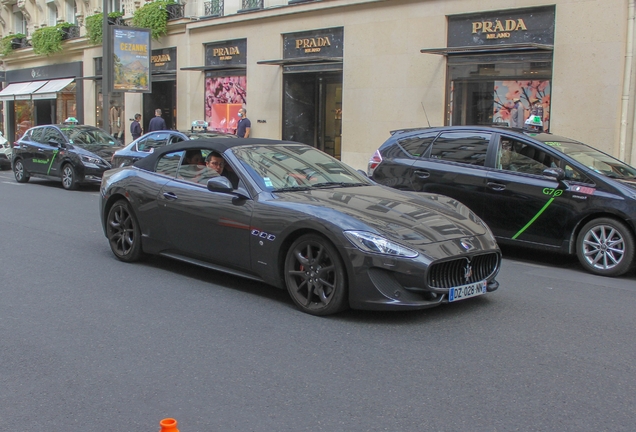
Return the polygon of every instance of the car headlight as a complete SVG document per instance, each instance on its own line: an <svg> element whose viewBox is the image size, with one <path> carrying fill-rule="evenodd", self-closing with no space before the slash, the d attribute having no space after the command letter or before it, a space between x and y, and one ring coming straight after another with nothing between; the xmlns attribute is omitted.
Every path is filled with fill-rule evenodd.
<svg viewBox="0 0 636 432"><path fill-rule="evenodd" d="M396 256L408 258L414 258L420 254L416 251L389 240L383 237L369 232L359 231L345 231L344 234L356 247L363 251L373 253L392 256Z"/></svg>
<svg viewBox="0 0 636 432"><path fill-rule="evenodd" d="M103 164L103 163L100 159L84 155L81 155L81 159L84 163L85 162L98 165Z"/></svg>

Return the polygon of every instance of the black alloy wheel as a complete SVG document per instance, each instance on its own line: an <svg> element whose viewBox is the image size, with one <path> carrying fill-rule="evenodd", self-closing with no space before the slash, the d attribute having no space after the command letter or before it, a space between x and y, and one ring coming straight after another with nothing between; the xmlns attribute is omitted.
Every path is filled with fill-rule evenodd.
<svg viewBox="0 0 636 432"><path fill-rule="evenodd" d="M25 168L21 159L17 159L14 163L13 169L15 178L18 183L25 183L29 181L30 177L28 173Z"/></svg>
<svg viewBox="0 0 636 432"><path fill-rule="evenodd" d="M577 255L580 262L589 272L604 276L619 276L629 271L634 263L634 235L623 222L610 218L598 218L586 224L581 230L577 239Z"/></svg>
<svg viewBox="0 0 636 432"><path fill-rule="evenodd" d="M111 208L108 214L106 222L106 233L112 251L117 258L125 262L134 262L140 260L144 255L141 246L141 230L134 214L132 211L128 202L122 199L116 202Z"/></svg>
<svg viewBox="0 0 636 432"><path fill-rule="evenodd" d="M288 291L295 304L303 311L315 315L322 316L336 313L348 308L347 295L347 282L343 264L339 254L335 248L328 240L321 236L313 234L307 234L297 239L289 249L285 262L285 280Z"/></svg>
<svg viewBox="0 0 636 432"><path fill-rule="evenodd" d="M67 163L62 168L62 184L65 190L72 190L77 189L77 178L75 170L71 164Z"/></svg>

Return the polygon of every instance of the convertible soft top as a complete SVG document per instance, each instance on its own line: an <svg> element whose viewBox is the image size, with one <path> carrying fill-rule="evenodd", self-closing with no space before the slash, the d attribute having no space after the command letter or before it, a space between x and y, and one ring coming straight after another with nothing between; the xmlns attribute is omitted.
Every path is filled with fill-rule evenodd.
<svg viewBox="0 0 636 432"><path fill-rule="evenodd" d="M296 142L255 138L238 138L234 139L220 138L211 138L207 139L189 140L161 147L146 157L134 163L134 166L147 171L152 171L156 165L156 161L165 154L185 150L194 149L192 148L211 150L222 154L228 149L241 146L262 145L279 145L300 144Z"/></svg>

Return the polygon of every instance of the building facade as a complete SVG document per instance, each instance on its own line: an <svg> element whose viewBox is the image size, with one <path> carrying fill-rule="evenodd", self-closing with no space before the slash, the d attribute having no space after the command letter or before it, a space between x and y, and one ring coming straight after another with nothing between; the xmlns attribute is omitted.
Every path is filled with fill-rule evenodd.
<svg viewBox="0 0 636 432"><path fill-rule="evenodd" d="M494 124L518 125L519 119L510 117L514 104L523 109L523 119L539 114L544 130L581 140L636 166L635 125L634 0L460 0L451 2L443 0L214 0L203 2L188 0L168 23L168 34L152 42L152 93L112 93L108 104L110 125L102 124L101 46L90 45L86 36L85 18L101 10L102 2L1 0L0 25L4 36L15 33L31 34L36 28L62 21L75 23L79 29L78 37L66 39L61 53L45 56L37 55L27 46L4 56L4 90L0 94L5 132L11 140L30 124L52 123L74 113L82 123L99 125L128 142L130 119L139 111L146 126L156 108L161 108L169 128L188 129L193 120L206 120L214 129L234 131L239 107L245 107L252 124L252 137L291 139L313 145L355 167L364 169L370 156L393 130L431 125ZM141 3L128 1L111 5L129 19ZM55 7L56 19L50 20Z"/></svg>

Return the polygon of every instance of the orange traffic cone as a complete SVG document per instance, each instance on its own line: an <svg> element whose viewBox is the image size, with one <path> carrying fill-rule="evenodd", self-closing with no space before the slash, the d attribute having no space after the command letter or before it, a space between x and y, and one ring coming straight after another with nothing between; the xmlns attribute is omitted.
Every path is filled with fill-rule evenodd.
<svg viewBox="0 0 636 432"><path fill-rule="evenodd" d="M167 418L160 421L160 428L161 426L160 432L180 432L177 428L177 422L175 419L171 418Z"/></svg>

